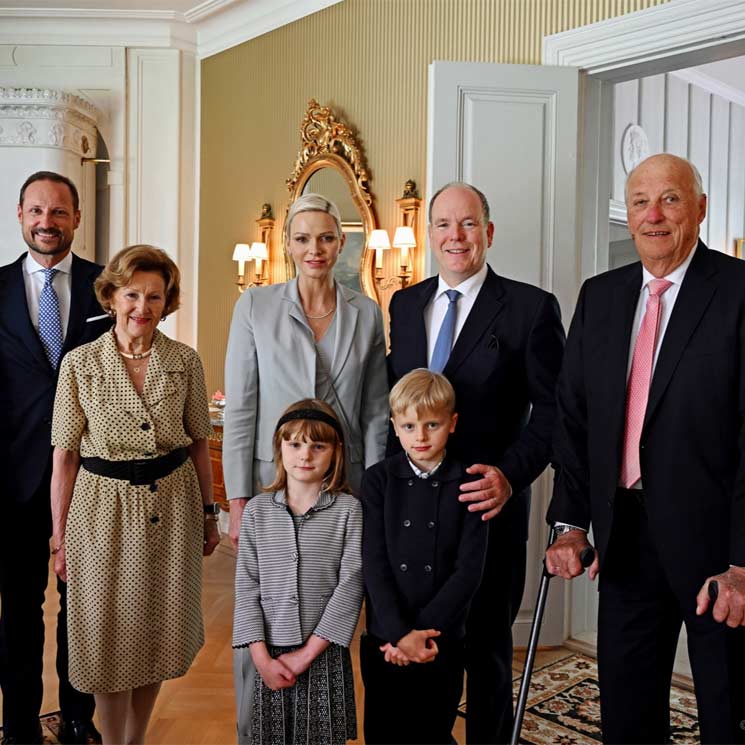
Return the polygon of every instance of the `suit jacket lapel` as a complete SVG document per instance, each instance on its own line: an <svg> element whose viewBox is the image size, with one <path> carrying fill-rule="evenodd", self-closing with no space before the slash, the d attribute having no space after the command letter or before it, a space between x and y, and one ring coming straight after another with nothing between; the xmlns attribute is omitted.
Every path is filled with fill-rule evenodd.
<svg viewBox="0 0 745 745"><path fill-rule="evenodd" d="M73 254L71 272L71 287L70 306L68 322L63 349L63 354L76 346L83 335L86 313L90 306L91 284L90 272L77 256Z"/></svg>
<svg viewBox="0 0 745 745"><path fill-rule="evenodd" d="M612 295L607 334L608 343L605 356L603 377L606 388L605 400L607 408L607 419L609 426L613 428L612 441L618 443L616 454L620 461L625 423L625 414L628 361L631 353L630 344L633 323L642 283L642 271L640 262L630 267L628 273L616 287Z"/></svg>
<svg viewBox="0 0 745 745"><path fill-rule="evenodd" d="M332 367L330 373L332 382L336 381L342 370L349 354L353 342L360 310L353 303L354 295L345 287L337 283L337 309L336 320L337 326Z"/></svg>
<svg viewBox="0 0 745 745"><path fill-rule="evenodd" d="M316 369L316 352L312 334L302 309L297 283L297 278L286 283L283 290L283 300L286 307L286 311L292 320L291 325L296 332L293 336L293 346L296 352L288 362L296 371L298 380L312 381L310 388L315 393Z"/></svg>
<svg viewBox="0 0 745 745"><path fill-rule="evenodd" d="M447 376L455 371L467 358L477 344L481 342L492 323L502 310L504 305L502 298L504 291L503 283L490 267L487 267L487 276L478 294L464 325L459 334L443 373ZM499 339L495 336L494 343L499 345Z"/></svg>
<svg viewBox="0 0 745 745"><path fill-rule="evenodd" d="M7 293L6 300L8 309L5 314L5 320L8 326L21 340L32 356L41 365L52 372L52 370L38 334L31 321L27 302L23 272L23 260L27 254L23 254L14 264L10 280L7 285Z"/></svg>
<svg viewBox="0 0 745 745"><path fill-rule="evenodd" d="M708 249L700 240L696 252L686 273L677 298L662 343L652 379L644 426L647 426L662 398L682 354L690 338L712 298L716 289L716 282L711 280L716 276L716 272L708 260Z"/></svg>
<svg viewBox="0 0 745 745"><path fill-rule="evenodd" d="M424 316L425 309L437 290L438 284L438 277L437 275L413 286L415 305L415 315L410 319L406 319L404 323L418 326L413 333L406 336L411 345L407 352L407 357L410 356L413 361L412 369L419 367L427 368L429 366L427 332Z"/></svg>

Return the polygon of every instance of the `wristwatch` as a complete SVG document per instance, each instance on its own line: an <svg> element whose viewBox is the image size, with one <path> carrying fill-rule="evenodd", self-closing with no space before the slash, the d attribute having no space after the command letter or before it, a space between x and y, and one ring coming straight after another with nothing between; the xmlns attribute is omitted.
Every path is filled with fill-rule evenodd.
<svg viewBox="0 0 745 745"><path fill-rule="evenodd" d="M554 527L555 535L556 538L560 537L570 532L575 531L580 531L583 529L574 526L563 524Z"/></svg>
<svg viewBox="0 0 745 745"><path fill-rule="evenodd" d="M218 503L214 502L210 504L204 504L203 507L205 515L210 515L219 516L221 509Z"/></svg>

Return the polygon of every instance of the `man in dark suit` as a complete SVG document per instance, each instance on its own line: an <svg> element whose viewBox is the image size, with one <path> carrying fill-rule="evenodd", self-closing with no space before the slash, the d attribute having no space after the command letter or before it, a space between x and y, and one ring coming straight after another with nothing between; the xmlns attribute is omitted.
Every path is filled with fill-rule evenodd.
<svg viewBox="0 0 745 745"><path fill-rule="evenodd" d="M628 177L626 192L629 225L641 262L594 277L583 286L570 330L559 386L555 446L556 485L548 516L561 534L546 555L551 572L569 579L582 573L578 555L588 544L586 532L592 524L598 556L589 571L592 579L601 568L599 586L598 652L603 740L612 743L668 743L670 684L680 627L685 622L698 707L702 743L745 742L745 628L745 385L745 263L709 249L698 239L707 204L699 174L689 162L671 155L656 155L644 161ZM718 581L719 595L711 613L707 589L712 578Z"/></svg>
<svg viewBox="0 0 745 745"><path fill-rule="evenodd" d="M461 501L469 503L468 510L483 510L483 520L490 520L487 558L481 587L471 606L466 628L467 712L466 737L469 744L509 742L512 714L512 648L511 627L519 608L524 587L530 486L548 464L555 411L554 387L561 361L564 339L558 303L553 295L532 286L496 275L484 261L494 233L485 196L466 183L452 183L439 190L429 202L429 233L431 248L439 266L439 275L394 294L390 306L390 335L389 376L391 385L412 369L425 366L443 373L454 386L459 419L447 451L463 463L474 464L466 470L482 478L461 486ZM397 450L395 438L389 439L389 453Z"/></svg>
<svg viewBox="0 0 745 745"><path fill-rule="evenodd" d="M51 528L50 485L52 467L51 422L59 359L68 350L94 339L111 326L91 288L102 267L70 254L73 236L80 221L78 193L71 180L52 172L37 172L22 187L17 211L28 252L11 264L0 267L0 401L2 405L1 446L6 457L0 494L0 683L3 695L3 743L41 743L39 716L42 699L42 671L44 636L42 606L48 579ZM89 735L101 742L92 722L94 696L73 690L68 680L65 584L58 580L61 610L58 617L57 662L60 707L64 721L60 737L62 742L86 742Z"/></svg>

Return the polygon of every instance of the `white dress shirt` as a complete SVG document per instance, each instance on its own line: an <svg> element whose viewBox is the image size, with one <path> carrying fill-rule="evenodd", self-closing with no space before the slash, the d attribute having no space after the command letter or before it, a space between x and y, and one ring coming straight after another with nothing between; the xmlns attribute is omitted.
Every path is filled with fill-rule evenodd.
<svg viewBox="0 0 745 745"><path fill-rule="evenodd" d="M488 266L484 264L479 271L458 285L451 288L440 275L437 289L432 299L427 305L424 311L424 317L428 348L427 361L431 361L437 338L449 304L449 300L445 292L451 289L459 291L462 295L459 299L456 307L457 311L453 344L454 346L487 276Z"/></svg>
<svg viewBox="0 0 745 745"><path fill-rule="evenodd" d="M30 318L34 328L38 333L39 311L39 297L45 282L44 267L37 262L29 252L23 261L23 275L27 304ZM72 252L68 252L64 259L53 267L57 272L53 280L53 286L58 298L61 320L63 341L66 337L69 317L71 297L71 282Z"/></svg>

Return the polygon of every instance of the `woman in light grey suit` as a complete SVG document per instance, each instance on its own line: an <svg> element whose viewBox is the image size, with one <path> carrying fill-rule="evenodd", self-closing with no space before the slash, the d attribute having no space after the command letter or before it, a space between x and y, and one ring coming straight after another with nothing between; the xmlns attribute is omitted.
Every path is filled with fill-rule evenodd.
<svg viewBox="0 0 745 745"><path fill-rule="evenodd" d="M338 207L318 194L306 194L295 201L289 211L285 226L285 243L295 262L299 276L287 283L254 288L243 293L235 306L228 343L225 374L226 402L223 447L223 466L227 495L230 500L230 537L237 546L242 512L248 498L259 492L258 485L270 483L274 478L272 439L275 423L289 404L304 398L324 399L337 413L344 429L350 484L357 491L363 469L383 459L388 425L387 382L381 308L372 300L333 281L333 268L345 244Z"/></svg>

